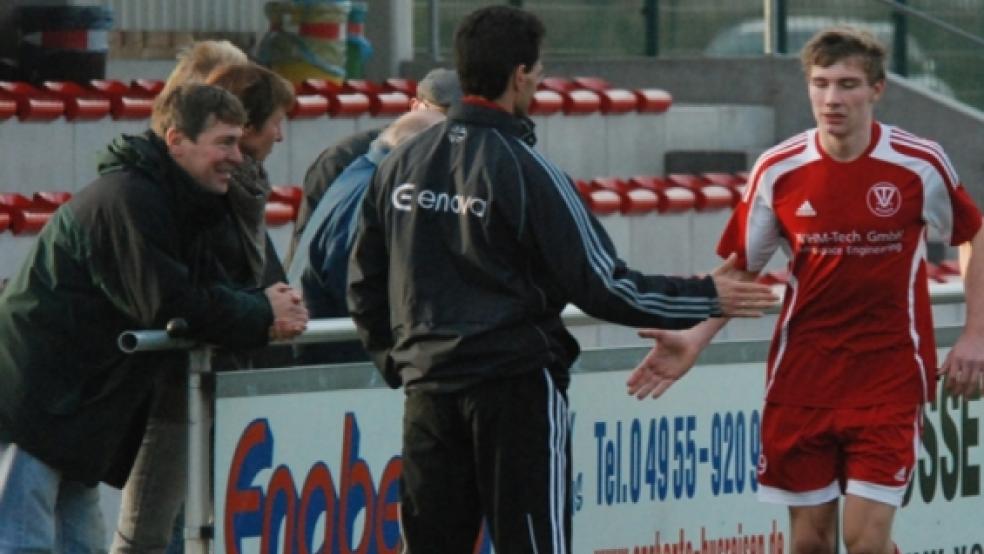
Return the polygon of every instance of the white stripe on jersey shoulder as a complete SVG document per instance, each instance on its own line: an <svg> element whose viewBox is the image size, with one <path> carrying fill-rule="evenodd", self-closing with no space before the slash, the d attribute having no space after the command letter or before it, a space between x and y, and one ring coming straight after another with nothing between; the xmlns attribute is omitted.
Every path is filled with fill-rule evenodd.
<svg viewBox="0 0 984 554"><path fill-rule="evenodd" d="M750 174L750 183L746 186L744 202L749 202L755 195L761 195L769 206L772 202L772 190L776 181L784 174L821 158L815 143L816 130L814 129L799 134L779 145L768 150L758 158Z"/></svg>
<svg viewBox="0 0 984 554"><path fill-rule="evenodd" d="M948 167L949 163L942 152L927 145L927 141L919 139L912 139L897 132L891 127L883 126L883 138L870 154L872 158L881 160L907 169L917 174L922 179L924 187L934 187L941 186L953 189L957 185L956 176L949 173ZM903 152L900 147L910 150ZM943 173L937 168L943 168Z"/></svg>
<svg viewBox="0 0 984 554"><path fill-rule="evenodd" d="M958 176L952 164L940 145L933 141L916 136L906 131L894 127L884 126L889 128L890 141L892 145L902 145L919 151L927 155L927 159L933 160L942 167L945 174L944 177L948 186L952 188L956 186L959 182Z"/></svg>

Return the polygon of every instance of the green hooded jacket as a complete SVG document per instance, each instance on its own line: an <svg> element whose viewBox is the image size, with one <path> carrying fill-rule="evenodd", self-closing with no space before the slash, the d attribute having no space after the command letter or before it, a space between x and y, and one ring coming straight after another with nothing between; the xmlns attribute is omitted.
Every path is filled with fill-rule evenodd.
<svg viewBox="0 0 984 554"><path fill-rule="evenodd" d="M120 488L125 482L142 438L152 394L161 381L187 367L186 352L123 353L116 344L120 332L131 329L161 329L175 316L187 320L191 338L236 349L266 345L273 312L262 290L237 291L225 285L225 276L205 238L210 227L227 221L228 209L222 197L204 191L171 158L163 141L150 131L140 136L122 136L112 143L99 167L101 175L58 210L40 234L24 265L0 296L0 440L17 444L70 479L90 483L102 481Z"/></svg>

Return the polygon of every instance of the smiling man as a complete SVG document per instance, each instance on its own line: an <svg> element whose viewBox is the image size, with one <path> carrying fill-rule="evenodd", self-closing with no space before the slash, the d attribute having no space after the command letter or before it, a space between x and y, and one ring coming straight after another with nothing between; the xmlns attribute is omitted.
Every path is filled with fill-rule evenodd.
<svg viewBox="0 0 984 554"><path fill-rule="evenodd" d="M873 111L885 88L884 48L865 32L840 27L819 33L804 47L802 58L810 100L817 127L792 138L764 153L755 164L743 201L737 207L717 249L720 256L736 255L747 280L756 277L780 245L788 254L791 275L769 356L762 434L763 453L758 464L759 498L789 506L793 553L834 553L839 497L845 495L842 532L848 553L890 554L897 549L891 539L891 524L912 474L921 426L922 406L935 397L937 363L926 273L926 230L929 225L953 245L967 243L971 253L964 282L967 302L967 322L963 333L942 365L950 392L967 396L978 393L984 364L984 235L981 231L981 215L965 191L940 145L874 119ZM720 318L681 333L646 332L657 344L629 379L630 394L658 396L692 366L699 352L726 322Z"/></svg>
<svg viewBox="0 0 984 554"><path fill-rule="evenodd" d="M299 296L281 282L263 291L240 292L226 285L204 232L223 219L226 207L222 201L234 168L242 159L238 145L246 115L239 101L228 92L204 84L176 88L156 107L165 122L163 137L153 132L119 138L110 147L97 178L57 211L41 233L24 266L0 297L0 552L105 552L103 526L96 483L123 486L141 442L153 393L163 380L188 362L183 352L125 355L116 344L118 335L126 329L162 329L171 318L184 318L191 338L232 348L259 347L272 338L292 336L304 330L308 316Z"/></svg>

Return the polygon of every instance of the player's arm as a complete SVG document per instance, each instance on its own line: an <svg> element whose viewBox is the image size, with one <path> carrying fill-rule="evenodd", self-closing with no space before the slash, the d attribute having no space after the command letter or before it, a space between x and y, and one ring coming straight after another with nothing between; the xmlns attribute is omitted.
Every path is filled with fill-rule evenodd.
<svg viewBox="0 0 984 554"><path fill-rule="evenodd" d="M970 240L960 246L960 264L964 282L966 310L966 321L963 332L947 356L941 370L946 375L946 387L952 394L968 397L978 394L981 390L984 379L984 226Z"/></svg>
<svg viewBox="0 0 984 554"><path fill-rule="evenodd" d="M651 350L632 372L627 381L627 393L643 400L648 396L655 398L660 396L693 367L699 355L723 327L731 320L728 316L709 319L689 329L678 331L672 331L657 329L644 329L639 332L639 336L654 339L654 344ZM712 273L712 278L720 274L726 274L731 279L741 282L751 282L757 277L757 273L741 270L734 267L734 254L724 264Z"/></svg>
<svg viewBox="0 0 984 554"><path fill-rule="evenodd" d="M728 286L728 282L744 283L753 282L778 247L780 238L778 221L772 207L770 186L762 186L760 166L764 161L761 157L751 173L755 175L746 195L736 207L722 235L717 251L726 261L710 275L719 291ZM729 321L728 317L713 317L689 329L675 332L653 329L640 331L640 336L654 339L653 348L631 373L627 381L627 393L641 399L650 396L655 399L661 395L693 366L699 354Z"/></svg>

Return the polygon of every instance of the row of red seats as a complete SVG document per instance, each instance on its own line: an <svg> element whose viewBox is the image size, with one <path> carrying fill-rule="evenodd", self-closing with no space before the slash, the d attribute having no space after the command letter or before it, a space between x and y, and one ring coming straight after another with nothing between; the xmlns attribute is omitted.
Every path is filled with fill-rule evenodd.
<svg viewBox="0 0 984 554"><path fill-rule="evenodd" d="M115 119L144 119L150 116L154 98L164 87L162 80L137 79L127 83L117 80L93 80L84 86L73 82L47 81L39 88L25 82L0 81L0 121L16 115L21 121L49 121L63 116L68 120L93 120L108 117ZM297 86L297 99L288 116L292 118L309 118L327 115L335 117L356 117L362 115L397 115L407 111L411 99L416 93L416 80L391 77L381 84L365 80L348 80L341 84L321 79L310 79ZM549 115L560 112L573 115L595 113L613 114L635 112L662 113L670 107L673 98L665 91L656 89L625 90L613 88L602 79L589 77L568 79L550 76L542 82L530 108L533 115Z"/></svg>
<svg viewBox="0 0 984 554"><path fill-rule="evenodd" d="M723 209L736 203L748 174L741 172L736 174L720 173L705 173L700 175L672 174L663 179L645 176L624 180L616 178L598 178L591 181L576 180L577 188L592 210L601 213L616 213L635 214L648 212L669 213L691 210ZM15 235L36 234L50 218L56 209L71 198L71 192L35 192L31 198L18 193L0 194L0 233L9 230ZM303 197L301 186L274 186L266 208L266 221L269 226L278 227L294 222ZM958 260L946 260L939 264L927 263L927 278L938 283L944 283L960 275ZM789 277L787 271L773 271L760 276L758 281L770 285L787 284Z"/></svg>
<svg viewBox="0 0 984 554"><path fill-rule="evenodd" d="M576 179L575 183L581 196L592 211L600 215L618 213L624 214L675 213L694 210L703 212L732 208L740 199L748 176L746 172L730 173L710 172L699 174L672 173L664 177L652 176L636 176L628 178L600 177L589 181Z"/></svg>
<svg viewBox="0 0 984 554"><path fill-rule="evenodd" d="M35 192L32 196L16 193L8 193L0 194L0 233L8 231L16 235L32 235L40 231L58 207L71 199L72 194L68 192ZM278 186L273 189L266 207L266 218L269 225L278 226L295 221L303 196L302 188L297 186Z"/></svg>
<svg viewBox="0 0 984 554"><path fill-rule="evenodd" d="M591 210L598 214L614 214L675 213L693 210L708 211L731 208L738 200L748 174L740 173L669 174L665 177L638 176L627 179L615 177L601 177L589 181L575 180L577 189ZM31 197L16 193L0 194L0 232L9 230L15 234L34 234L40 230L57 207L71 198L71 192L36 192ZM266 207L266 220L270 226L280 226L293 222L296 218L303 196L301 187L292 185L274 186Z"/></svg>
<svg viewBox="0 0 984 554"><path fill-rule="evenodd" d="M56 209L71 198L71 193L65 192L36 192L30 197L17 193L10 193L0 194L0 233L9 230L14 234L35 234L42 228Z"/></svg>

